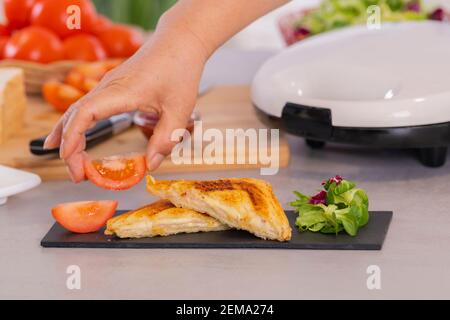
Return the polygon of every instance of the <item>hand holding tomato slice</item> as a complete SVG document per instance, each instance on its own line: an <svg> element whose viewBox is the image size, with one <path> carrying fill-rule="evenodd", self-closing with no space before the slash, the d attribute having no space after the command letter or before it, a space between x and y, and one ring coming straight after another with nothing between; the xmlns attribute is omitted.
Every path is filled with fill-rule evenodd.
<svg viewBox="0 0 450 320"><path fill-rule="evenodd" d="M110 201L91 201L68 203L58 205L52 209L52 214L56 221L66 229L72 232L82 234L95 232L101 229L114 214L116 210L118 203L117 201Z"/></svg>
<svg viewBox="0 0 450 320"><path fill-rule="evenodd" d="M144 155L134 154L130 154L128 155L107 157L100 160L90 160L87 155L85 155L84 166L84 170L87 178L96 185L102 188L112 190L124 190L129 189L140 182L144 177L146 173L146 163Z"/></svg>
<svg viewBox="0 0 450 320"><path fill-rule="evenodd" d="M190 14L195 11L188 5L175 5L173 10L174 14L167 14L161 19L157 30L141 49L127 61L107 74L92 91L74 104L57 123L45 141L44 147L48 149L60 147L60 157L65 161L74 182L81 182L86 176L83 153L86 146L86 131L100 121L125 112L139 111L157 114L159 119L147 147L146 155L148 170L152 171L157 169L179 141L171 139L174 130L187 128L198 96L198 88L205 64L221 40L227 40L227 36L218 41L205 45L204 40L213 38L206 34L204 39L195 33L209 29L199 25L195 32L186 27L190 19L184 19L183 13ZM98 35L100 41L105 45L108 52L120 52L124 47L126 56L136 49L132 36L131 51L127 51L127 36L114 38L110 27ZM206 22L211 17L199 2L195 7L203 10ZM227 33L212 31L215 36L231 35L231 27ZM125 46L116 46L123 38ZM104 44L108 42L112 43L110 47ZM209 9L214 9L212 4Z"/></svg>

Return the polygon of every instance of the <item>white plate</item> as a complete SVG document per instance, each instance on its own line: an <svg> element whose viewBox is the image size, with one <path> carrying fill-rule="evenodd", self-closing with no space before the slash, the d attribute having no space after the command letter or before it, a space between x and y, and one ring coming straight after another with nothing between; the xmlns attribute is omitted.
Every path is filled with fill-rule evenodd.
<svg viewBox="0 0 450 320"><path fill-rule="evenodd" d="M37 186L41 183L40 177L34 174L0 165L0 205L5 204L8 197L28 190Z"/></svg>

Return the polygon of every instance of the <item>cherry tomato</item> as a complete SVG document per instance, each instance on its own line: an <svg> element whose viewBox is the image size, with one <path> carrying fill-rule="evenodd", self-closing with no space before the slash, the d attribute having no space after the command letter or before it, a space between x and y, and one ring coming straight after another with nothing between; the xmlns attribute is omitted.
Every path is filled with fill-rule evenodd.
<svg viewBox="0 0 450 320"><path fill-rule="evenodd" d="M63 48L62 43L54 33L44 28L35 26L31 26L15 32L10 38L6 45L4 52L4 59L10 59L25 60L43 63L47 63L63 59Z"/></svg>
<svg viewBox="0 0 450 320"><path fill-rule="evenodd" d="M113 24L111 20L107 17L103 15L99 14L97 17L97 19L94 27L92 31L95 34L97 34L102 31L112 26Z"/></svg>
<svg viewBox="0 0 450 320"><path fill-rule="evenodd" d="M49 28L58 34L62 39L72 35L82 33L89 33L93 30L97 17L96 8L90 0L41 0L32 8L31 18L31 22L33 25L37 25ZM79 11L68 12L68 8L72 6L74 8L79 8ZM80 17L76 17L78 13Z"/></svg>
<svg viewBox="0 0 450 320"><path fill-rule="evenodd" d="M42 93L45 100L54 107L57 111L64 112L74 103L80 99L85 93L73 86L56 81L48 81L43 85L42 89Z"/></svg>
<svg viewBox="0 0 450 320"><path fill-rule="evenodd" d="M110 57L119 58L124 58L129 57L135 53L142 45L144 41L142 34L136 30L130 27L123 25L114 25L98 33L98 38L103 44L107 52Z"/></svg>
<svg viewBox="0 0 450 320"><path fill-rule="evenodd" d="M86 177L94 184L102 188L112 190L124 190L129 189L140 182L144 177L146 173L146 163L144 155L130 154L129 155L115 156L104 158L100 160L90 160L87 156L85 159L84 166Z"/></svg>
<svg viewBox="0 0 450 320"><path fill-rule="evenodd" d="M5 36L0 36L0 59L3 59L4 57L4 51L7 41L8 43L9 37Z"/></svg>
<svg viewBox="0 0 450 320"><path fill-rule="evenodd" d="M6 17L8 21L8 26L12 29L19 29L24 27L29 26L30 22L31 11L33 7L37 0L4 0L4 10Z"/></svg>
<svg viewBox="0 0 450 320"><path fill-rule="evenodd" d="M81 35L76 35L66 38L63 43L65 59L71 60L75 60L92 61L102 60L106 58L106 52L101 42L95 37L91 35L83 34L79 34Z"/></svg>
<svg viewBox="0 0 450 320"><path fill-rule="evenodd" d="M9 36L11 33L10 28L7 26L3 24L0 24L0 36Z"/></svg>
<svg viewBox="0 0 450 320"><path fill-rule="evenodd" d="M58 205L52 209L52 214L55 220L66 229L72 232L82 234L95 232L101 229L114 214L116 210L118 203L117 201L106 200L104 201L90 201L67 203Z"/></svg>

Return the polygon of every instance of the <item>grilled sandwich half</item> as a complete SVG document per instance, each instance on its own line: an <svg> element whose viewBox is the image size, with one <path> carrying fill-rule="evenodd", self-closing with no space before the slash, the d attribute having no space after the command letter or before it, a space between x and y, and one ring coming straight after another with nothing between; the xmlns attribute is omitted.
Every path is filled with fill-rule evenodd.
<svg viewBox="0 0 450 320"><path fill-rule="evenodd" d="M150 193L173 203L176 207L190 209L207 214L228 225L233 228L246 230L261 238L282 241L291 240L291 228L283 209L273 192L271 185L264 181L255 179L240 179L236 178L207 181L188 181L184 180L172 181L157 181L150 175L147 179L147 188Z"/></svg>
<svg viewBox="0 0 450 320"><path fill-rule="evenodd" d="M228 230L229 227L208 215L188 209L178 208L166 200L160 200L154 203L136 210L128 212L116 217L110 219L107 223L106 235L115 235L121 238L139 238L171 235L181 233L189 233Z"/></svg>

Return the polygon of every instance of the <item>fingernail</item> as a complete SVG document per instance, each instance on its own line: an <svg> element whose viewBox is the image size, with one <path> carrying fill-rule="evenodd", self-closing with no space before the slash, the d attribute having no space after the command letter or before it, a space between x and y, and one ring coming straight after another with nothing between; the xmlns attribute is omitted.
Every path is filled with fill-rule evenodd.
<svg viewBox="0 0 450 320"><path fill-rule="evenodd" d="M52 139L52 135L48 135L50 136L47 136L44 142L43 148L45 149L49 149L49 144Z"/></svg>
<svg viewBox="0 0 450 320"><path fill-rule="evenodd" d="M65 151L65 145L64 140L61 140L60 148L60 152L59 154L61 159L64 159Z"/></svg>
<svg viewBox="0 0 450 320"><path fill-rule="evenodd" d="M71 180L72 180L72 182L76 183L76 181L73 174L69 168L66 168L67 171L69 175Z"/></svg>
<svg viewBox="0 0 450 320"><path fill-rule="evenodd" d="M150 160L148 163L148 169L149 171L153 171L157 169L163 161L165 157L162 154L156 153Z"/></svg>

